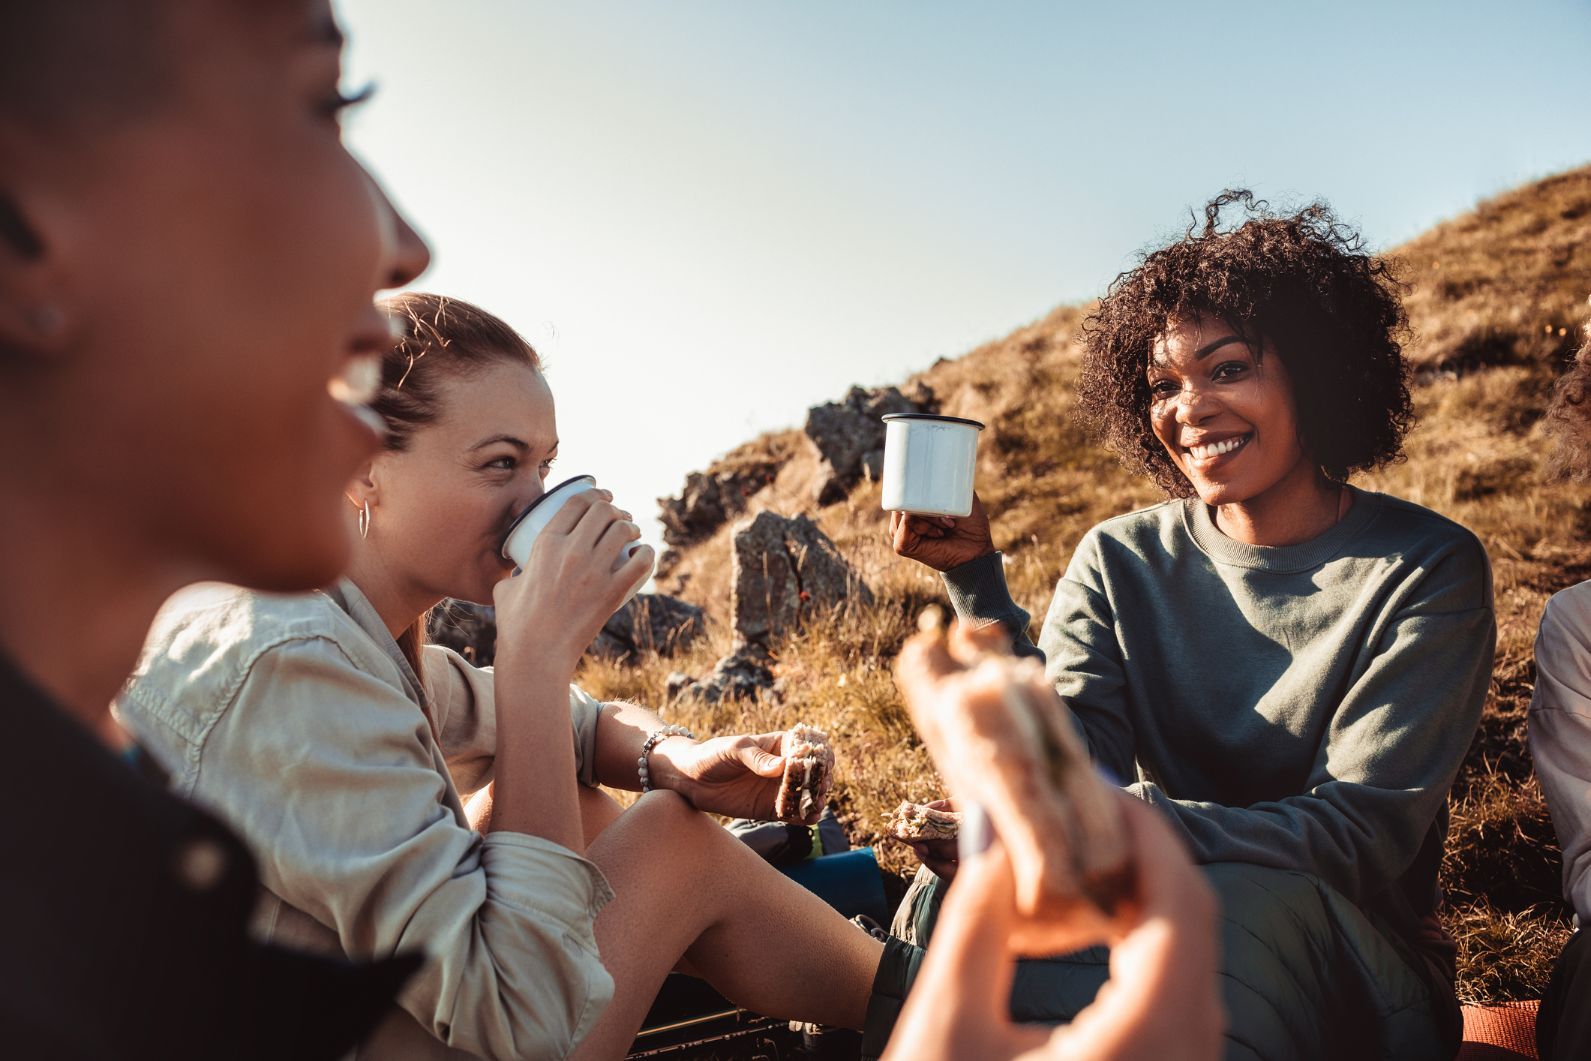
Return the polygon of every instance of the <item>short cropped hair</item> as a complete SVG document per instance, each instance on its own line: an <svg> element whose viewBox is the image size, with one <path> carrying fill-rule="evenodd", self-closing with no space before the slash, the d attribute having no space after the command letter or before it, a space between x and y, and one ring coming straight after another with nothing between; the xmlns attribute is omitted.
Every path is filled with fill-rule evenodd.
<svg viewBox="0 0 1591 1061"><path fill-rule="evenodd" d="M48 136L108 124L149 104L169 82L170 51L166 39L170 14L165 0L6 0L0 7L5 31L0 32L0 112Z"/></svg>
<svg viewBox="0 0 1591 1061"><path fill-rule="evenodd" d="M1083 326L1084 359L1078 391L1081 416L1103 443L1173 496L1190 496L1193 489L1150 429L1147 371L1153 347L1172 321L1208 316L1220 319L1259 350L1267 342L1284 364L1294 386L1301 446L1327 479L1341 483L1351 474L1398 460L1413 416L1409 385L1410 371L1401 348L1409 326L1401 298L1405 287L1389 261L1365 251L1361 237L1318 201L1292 214L1277 214L1246 190L1226 190L1205 205L1203 225L1192 222L1179 240L1145 255L1138 267L1117 277ZM1222 223L1234 205L1245 215L1235 227Z"/></svg>

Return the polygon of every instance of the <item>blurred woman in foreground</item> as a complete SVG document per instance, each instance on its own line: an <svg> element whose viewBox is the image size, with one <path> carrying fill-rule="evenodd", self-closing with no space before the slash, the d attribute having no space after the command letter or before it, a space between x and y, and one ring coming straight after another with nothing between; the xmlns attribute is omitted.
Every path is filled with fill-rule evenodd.
<svg viewBox="0 0 1591 1061"><path fill-rule="evenodd" d="M703 977L734 1002L768 1015L860 1029L882 945L764 862L702 811L771 819L783 768L776 734L698 740L635 704L601 704L570 683L583 652L651 567L650 547L623 558L639 527L604 494L578 494L551 519L517 578L498 550L511 520L542 493L559 448L554 401L535 351L503 322L466 302L411 292L388 301L405 337L384 359L376 408L388 425L387 445L347 485L361 531L349 576L320 594L285 598L238 590L177 601L163 614L121 707L129 725L173 774L178 789L223 812L257 848L267 891L259 920L267 936L362 958L420 948L433 956L361 1057L620 1057L630 1045L667 972L677 967ZM451 650L423 644L424 617L444 598L496 603L496 668L476 669ZM651 791L625 811L595 786L640 790L642 760ZM461 795L490 787L490 820L467 818Z"/></svg>
<svg viewBox="0 0 1591 1061"><path fill-rule="evenodd" d="M895 549L941 571L958 614L975 624L1004 623L1022 652L1041 653L1097 764L1164 815L1201 865L1223 906L1222 972L1230 1057L1451 1057L1460 1033L1453 946L1440 921L1437 874L1445 841L1447 795L1478 722L1491 668L1495 632L1489 564L1475 535L1426 508L1348 485L1349 475L1396 460L1412 416L1400 336L1407 323L1395 277L1322 205L1277 217L1244 193L1227 193L1207 205L1205 222L1117 279L1085 325L1079 405L1106 443L1175 499L1100 523L1077 544L1034 647L1027 639L1028 615L1011 600L981 504L964 520L893 517ZM1022 965L1015 978L1013 1012L1031 1018L1068 1019L1095 995L1107 972L1103 955L1088 951ZM897 928L920 941L929 935L945 877L923 871ZM1229 228L1222 216L1235 205L1249 215Z"/></svg>
<svg viewBox="0 0 1591 1061"><path fill-rule="evenodd" d="M257 887L251 856L218 820L163 792L116 754L107 708L128 674L159 603L183 584L208 577L279 590L305 590L335 577L349 557L339 490L380 441L359 413L327 390L351 397L343 377L390 342L371 298L379 288L408 283L426 266L427 251L340 142L339 34L327 3L72 2L8 5L0 49L0 604L0 694L15 749L7 781L25 797L23 813L11 814L1 880L0 1041L7 1056L66 1058L330 1057L339 1055L377 1015L412 962L365 970L253 944L244 927Z"/></svg>

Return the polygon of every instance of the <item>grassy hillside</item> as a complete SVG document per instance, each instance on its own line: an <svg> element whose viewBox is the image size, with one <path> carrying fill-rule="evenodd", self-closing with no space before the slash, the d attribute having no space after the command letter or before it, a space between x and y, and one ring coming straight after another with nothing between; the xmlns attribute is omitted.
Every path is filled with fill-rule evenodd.
<svg viewBox="0 0 1591 1061"><path fill-rule="evenodd" d="M1524 721L1534 678L1531 651L1536 623L1549 594L1591 575L1591 488L1552 478L1541 417L1552 381L1580 337L1591 270L1591 166L1502 195L1394 250L1410 282L1419 421L1407 444L1408 461L1355 482L1432 507L1472 528L1487 545L1494 567L1499 626L1497 661L1482 728L1454 791L1450 854L1443 873L1451 904L1448 923L1461 944L1461 994L1469 1001L1537 996L1569 928L1559 896L1559 858L1524 745ZM666 586L706 608L718 621L710 637L686 659L646 659L631 667L589 663L582 679L595 694L641 700L703 731L779 727L799 719L830 729L844 757L836 792L854 840L870 843L900 798L932 798L940 788L889 681L889 662L920 608L942 596L931 572L894 557L887 546L877 484L863 482L845 501L812 513L876 591L875 608L842 614L784 645L777 660L785 701L741 707L662 704L665 675L673 669L703 673L728 646L728 528L681 554ZM995 521L996 543L1007 553L1009 581L1018 603L1040 616L1076 541L1094 522L1161 499L1081 435L1069 414L1079 354L1073 337L1087 307L1064 307L1000 340L921 373L950 413L984 420L977 485ZM777 454L783 468L752 500L752 510L808 511L817 457L799 431L764 436L737 449L734 460ZM897 849L880 848L888 869L912 869Z"/></svg>

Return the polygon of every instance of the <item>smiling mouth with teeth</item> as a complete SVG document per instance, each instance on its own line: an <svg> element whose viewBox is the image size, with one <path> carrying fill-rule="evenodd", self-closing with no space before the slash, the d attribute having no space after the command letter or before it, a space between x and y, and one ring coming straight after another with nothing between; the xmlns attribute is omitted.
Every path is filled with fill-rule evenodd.
<svg viewBox="0 0 1591 1061"><path fill-rule="evenodd" d="M327 382L327 391L331 397L346 407L371 429L384 435L387 427L382 419L369 405L379 393L381 381L381 356L377 354L350 357L340 373Z"/></svg>
<svg viewBox="0 0 1591 1061"><path fill-rule="evenodd" d="M1232 452L1244 445L1253 436L1246 434L1241 436L1232 437L1212 444L1189 447L1183 451L1196 460L1206 460Z"/></svg>

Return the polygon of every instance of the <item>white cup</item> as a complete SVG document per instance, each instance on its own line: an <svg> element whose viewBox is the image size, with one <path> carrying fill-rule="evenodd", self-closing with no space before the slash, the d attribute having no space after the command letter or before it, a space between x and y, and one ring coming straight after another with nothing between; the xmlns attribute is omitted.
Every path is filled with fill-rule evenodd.
<svg viewBox="0 0 1591 1061"><path fill-rule="evenodd" d="M986 426L975 420L928 414L893 414L882 417L886 430L882 483L882 508L923 515L966 517L972 509L978 433Z"/></svg>
<svg viewBox="0 0 1591 1061"><path fill-rule="evenodd" d="M529 505L511 524L505 536L501 551L503 558L509 559L522 568L526 565L535 541L556 514L573 496L596 489L596 479L590 475L580 475L564 481L543 494ZM653 574L654 565L648 565L647 569L626 596L626 602L633 597ZM637 540L624 545L619 563L629 560L643 545L642 541Z"/></svg>

